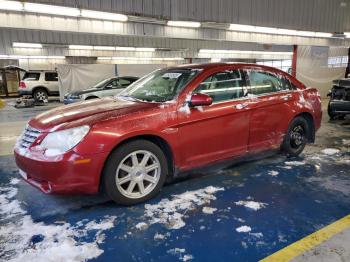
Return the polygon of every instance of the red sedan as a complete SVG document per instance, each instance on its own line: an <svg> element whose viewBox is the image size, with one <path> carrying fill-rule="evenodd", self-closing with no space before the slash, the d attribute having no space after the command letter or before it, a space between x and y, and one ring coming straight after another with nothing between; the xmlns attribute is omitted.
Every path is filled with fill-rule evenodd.
<svg viewBox="0 0 350 262"><path fill-rule="evenodd" d="M176 176L179 172L249 154L253 154L266 150L279 148L288 155L295 156L302 152L306 143L314 141L316 131L320 126L322 113L319 92L314 88L308 88L292 76L274 68L249 64L220 64L184 65L155 71L132 84L118 96L60 107L41 114L30 120L25 130L15 146L16 162L24 179L31 184L46 193L96 193L102 190L117 203L128 205L142 202L156 195L160 190L167 176Z"/></svg>

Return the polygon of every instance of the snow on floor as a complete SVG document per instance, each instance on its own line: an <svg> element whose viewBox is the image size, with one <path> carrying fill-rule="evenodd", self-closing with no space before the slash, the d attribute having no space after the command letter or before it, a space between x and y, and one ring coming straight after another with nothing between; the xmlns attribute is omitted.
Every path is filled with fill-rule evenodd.
<svg viewBox="0 0 350 262"><path fill-rule="evenodd" d="M305 162L303 161L285 161L284 163L288 166L300 166L305 165Z"/></svg>
<svg viewBox="0 0 350 262"><path fill-rule="evenodd" d="M209 186L205 188L193 191L188 191L184 193L176 195L173 195L171 200L167 198L163 199L157 204L145 204L145 212L144 217L147 218L149 225L153 224L158 223L166 225L169 229L178 229L183 227L186 225L183 219L186 215L186 212L196 209L200 206L210 203L211 200L215 200L217 198L213 195L219 191L223 191L225 189L217 187Z"/></svg>
<svg viewBox="0 0 350 262"><path fill-rule="evenodd" d="M236 202L235 203L235 204L241 206L245 206L247 208L252 209L256 211L262 208L265 208L268 204L260 202L258 202L250 200L245 201L241 200Z"/></svg>
<svg viewBox="0 0 350 262"><path fill-rule="evenodd" d="M12 199L16 196L18 189L14 187L0 187L0 224L1 222L0 233L1 237L0 241L1 245L0 256L7 261L24 261L28 262L33 261L85 261L89 259L95 258L102 254L103 250L99 248L98 244L102 243L104 239L103 231L114 227L115 216L106 216L99 221L80 221L74 225L68 223L48 225L42 222L35 222L29 214L21 207L21 203L18 200ZM78 238L92 234L93 238L92 242L79 242ZM16 185L19 181L12 179L10 185Z"/></svg>
<svg viewBox="0 0 350 262"><path fill-rule="evenodd" d="M246 233L251 231L251 227L249 226L243 225L245 226L241 226L237 228L236 227L236 231L240 233Z"/></svg>
<svg viewBox="0 0 350 262"><path fill-rule="evenodd" d="M323 154L330 155L338 154L340 151L339 149L331 148L327 148L325 149L324 149L321 151Z"/></svg>
<svg viewBox="0 0 350 262"><path fill-rule="evenodd" d="M216 210L217 212L217 208L213 208L205 206L204 208L203 206L202 212L206 214L213 214Z"/></svg>
<svg viewBox="0 0 350 262"><path fill-rule="evenodd" d="M167 253L168 253L178 257L180 259L178 260L184 261L188 261L193 259L194 258L193 256L189 254L185 254L186 252L186 250L181 248L174 248L167 251Z"/></svg>
<svg viewBox="0 0 350 262"><path fill-rule="evenodd" d="M274 170L272 170L267 173L271 176L278 176L279 172Z"/></svg>

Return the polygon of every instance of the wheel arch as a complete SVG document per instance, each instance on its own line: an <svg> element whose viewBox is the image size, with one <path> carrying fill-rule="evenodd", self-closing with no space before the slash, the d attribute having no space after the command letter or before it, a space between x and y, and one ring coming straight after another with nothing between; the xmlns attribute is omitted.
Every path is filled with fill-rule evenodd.
<svg viewBox="0 0 350 262"><path fill-rule="evenodd" d="M32 88L32 95L34 95L35 91L41 89L45 90L48 96L49 92L49 89L47 87L40 85L38 86L36 86Z"/></svg>
<svg viewBox="0 0 350 262"><path fill-rule="evenodd" d="M88 96L84 99L86 100L95 99L101 98L95 95L90 95L92 96Z"/></svg>
<svg viewBox="0 0 350 262"><path fill-rule="evenodd" d="M151 142L157 145L163 151L166 156L168 167L168 175L169 177L173 176L173 175L175 171L174 154L172 149L170 145L165 139L160 136L152 134L144 134L140 135L136 135L131 137L124 138L126 139L120 141L117 145L115 145L109 153L105 160L100 177L99 186L101 192L101 187L102 183L103 175L104 168L106 163L109 159L111 154L118 148L130 142L137 140L146 140Z"/></svg>

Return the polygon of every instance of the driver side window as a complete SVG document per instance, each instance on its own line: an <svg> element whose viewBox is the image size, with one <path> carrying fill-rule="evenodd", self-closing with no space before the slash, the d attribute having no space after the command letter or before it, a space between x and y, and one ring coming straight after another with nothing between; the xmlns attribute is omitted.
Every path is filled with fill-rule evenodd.
<svg viewBox="0 0 350 262"><path fill-rule="evenodd" d="M244 80L242 79L240 71L236 70L227 70L225 71L219 72L212 75L206 79L195 89L193 93L200 93L208 95L213 99L213 103L215 103L232 100L245 96L243 94Z"/></svg>
<svg viewBox="0 0 350 262"><path fill-rule="evenodd" d="M110 86L110 88L116 89L117 88L121 88L121 86L118 80L117 79L112 81L106 86Z"/></svg>

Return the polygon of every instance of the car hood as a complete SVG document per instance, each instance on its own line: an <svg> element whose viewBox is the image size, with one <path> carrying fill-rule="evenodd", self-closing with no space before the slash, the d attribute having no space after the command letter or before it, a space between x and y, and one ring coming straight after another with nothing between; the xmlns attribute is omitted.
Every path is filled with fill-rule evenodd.
<svg viewBox="0 0 350 262"><path fill-rule="evenodd" d="M58 130L80 125L88 124L90 125L108 118L119 117L138 111L157 107L157 103L148 103L139 101L123 99L118 99L111 97L106 98L90 100L69 105L61 106L38 115L30 120L29 125L32 127L42 131L47 132Z"/></svg>
<svg viewBox="0 0 350 262"><path fill-rule="evenodd" d="M77 91L70 93L67 94L68 97L73 95L74 96L82 95L87 93L96 92L104 90L103 88L96 88L92 87L90 88L89 88L82 90Z"/></svg>

